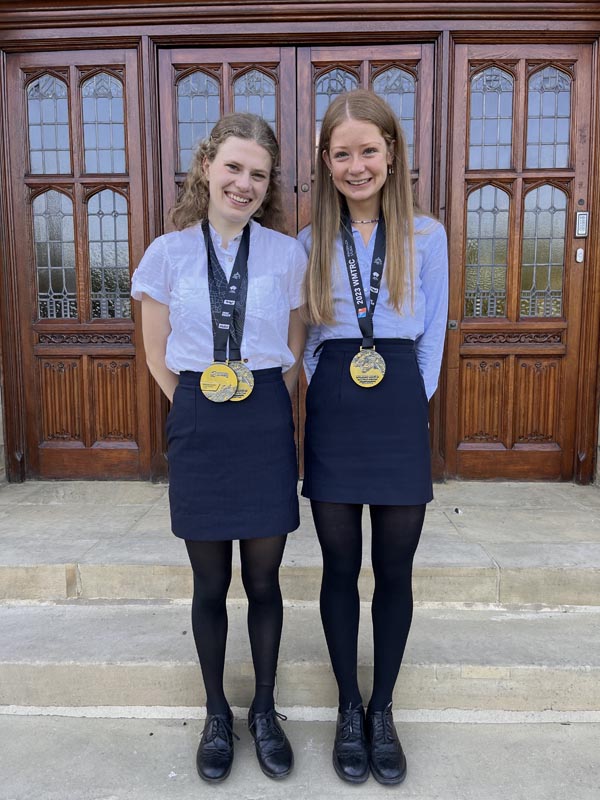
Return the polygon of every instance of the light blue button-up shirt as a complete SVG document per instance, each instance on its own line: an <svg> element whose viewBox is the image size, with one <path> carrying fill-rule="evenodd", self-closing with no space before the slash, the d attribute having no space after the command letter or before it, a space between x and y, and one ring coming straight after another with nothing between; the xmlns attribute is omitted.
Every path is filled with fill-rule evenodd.
<svg viewBox="0 0 600 800"><path fill-rule="evenodd" d="M411 294L407 281L406 299L400 314L390 304L385 268L373 320L375 341L379 338L402 338L414 340L417 359L429 399L437 388L446 330L448 302L448 263L446 234L443 225L429 217L415 216L415 273L414 304L411 310ZM309 381L318 363L319 353L314 354L315 349L326 339L361 337L345 264L341 239L338 235L336 244L337 263L332 268L332 285L336 322L330 325L310 326L304 360L306 374ZM369 298L370 275L377 225L365 246L359 231L353 227L354 240L365 293ZM306 227L297 236L308 254L310 250L311 236L310 227Z"/></svg>

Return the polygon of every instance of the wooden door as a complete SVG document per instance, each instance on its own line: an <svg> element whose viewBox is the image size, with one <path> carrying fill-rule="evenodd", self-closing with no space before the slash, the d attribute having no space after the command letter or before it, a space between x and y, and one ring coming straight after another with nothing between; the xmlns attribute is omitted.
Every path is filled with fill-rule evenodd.
<svg viewBox="0 0 600 800"><path fill-rule="evenodd" d="M584 45L461 45L456 48L450 165L451 288L446 406L446 473L466 478L570 479L574 474L577 395L583 278L586 267L586 237L576 238L577 213L587 211L592 97L591 51Z"/></svg>
<svg viewBox="0 0 600 800"><path fill-rule="evenodd" d="M165 229L169 229L168 212L175 202L178 184L182 184L194 144L209 133L220 114L233 110L246 110L263 115L276 130L281 146L281 173L286 232L292 235L309 223L316 140L319 125L328 104L340 93L355 88L372 88L388 100L398 113L407 136L416 193L423 208L429 208L431 200L433 110L433 48L427 44L371 47L290 48L165 50L160 53L160 115ZM300 467L302 473L302 446L306 384L303 374L294 404Z"/></svg>
<svg viewBox="0 0 600 800"><path fill-rule="evenodd" d="M13 275L20 330L14 340L23 374L11 377L21 387L25 409L10 409L11 416L24 420L26 452L22 454L23 477L107 478L149 476L150 461L147 404L148 382L141 348L136 352L136 337L129 296L130 265L137 263L144 249L146 221L143 205L137 63L135 50L80 51L8 55L8 120L13 218Z"/></svg>
<svg viewBox="0 0 600 800"><path fill-rule="evenodd" d="M373 89L387 99L398 113L407 135L416 193L422 206L429 209L431 198L433 107L433 48L429 45L392 45L373 47L287 48L162 50L159 59L160 120L165 230L169 229L168 213L177 196L177 188L183 181L194 143L208 134L221 114L231 110L250 111L263 115L276 131L281 145L281 176L286 232L292 235L309 223L317 129L327 106L341 92L360 87ZM293 404L301 473L306 383L303 375Z"/></svg>

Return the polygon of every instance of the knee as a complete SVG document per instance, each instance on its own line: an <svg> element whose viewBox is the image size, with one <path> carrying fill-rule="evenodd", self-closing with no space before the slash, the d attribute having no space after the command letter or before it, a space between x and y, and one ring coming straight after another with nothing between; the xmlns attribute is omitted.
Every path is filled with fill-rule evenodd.
<svg viewBox="0 0 600 800"><path fill-rule="evenodd" d="M231 579L231 570L218 574L214 574L210 576L204 576L194 575L194 592L193 601L194 605L211 606L218 606L225 603Z"/></svg>
<svg viewBox="0 0 600 800"><path fill-rule="evenodd" d="M361 568L361 563L353 560L335 559L329 559L324 561L323 570L323 577L324 581L330 584L339 585L346 587L351 587L357 584Z"/></svg>
<svg viewBox="0 0 600 800"><path fill-rule="evenodd" d="M272 572L271 571L258 574L242 569L242 580L247 597L249 602L255 604L268 604L281 599L281 595L279 583L278 571Z"/></svg>

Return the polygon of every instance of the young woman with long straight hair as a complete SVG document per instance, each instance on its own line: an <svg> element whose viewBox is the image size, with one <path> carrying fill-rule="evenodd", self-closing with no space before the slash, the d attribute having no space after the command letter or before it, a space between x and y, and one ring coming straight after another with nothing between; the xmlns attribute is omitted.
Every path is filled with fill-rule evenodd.
<svg viewBox="0 0 600 800"><path fill-rule="evenodd" d="M278 174L279 147L267 122L249 113L223 116L195 153L180 199L171 216L178 230L157 238L149 247L133 277L132 295L141 302L143 336L149 370L172 405L167 424L171 526L174 534L184 539L194 574L192 625L206 692L207 717L196 757L199 776L210 783L226 779L233 763L233 716L224 692L223 677L228 624L226 602L232 569L232 542L239 539L242 579L248 599L248 626L255 676L255 692L248 719L261 769L271 778L283 778L292 770L293 754L275 711L273 693L282 625L282 599L279 584L279 570L287 535L299 526L296 455L290 394L296 385L305 339L305 326L299 314L307 255L295 240L269 228L278 224L279 203Z"/></svg>
<svg viewBox="0 0 600 800"><path fill-rule="evenodd" d="M404 135L390 107L373 92L359 90L337 97L328 108L322 124L318 148L312 224L298 236L310 255L306 279L306 298L310 324L305 363L309 384L306 409L304 496L309 497L324 563L320 602L322 621L339 692L339 713L333 753L334 770L343 779L357 784L367 779L369 771L383 784L400 783L406 775L406 760L393 723L392 698L412 618L412 566L432 488L428 426L428 401L436 389L444 344L447 310L447 242L442 224L415 210ZM375 582L372 610L374 644L372 693L365 713L357 678L357 642L360 604L357 583L362 560L362 505L369 504L372 529L371 555Z"/></svg>

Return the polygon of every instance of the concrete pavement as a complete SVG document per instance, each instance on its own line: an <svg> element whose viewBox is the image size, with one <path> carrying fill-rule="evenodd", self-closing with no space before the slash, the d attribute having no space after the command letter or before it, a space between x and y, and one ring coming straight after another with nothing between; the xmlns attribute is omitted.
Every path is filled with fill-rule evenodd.
<svg viewBox="0 0 600 800"><path fill-rule="evenodd" d="M382 787L372 780L357 788L340 782L329 765L336 695L318 614L320 556L307 504L303 500L301 529L289 537L282 571L285 623L278 678L278 705L291 715L286 727L296 751L296 772L282 784L266 780L257 766L243 718L252 690L252 672L244 621L245 607L238 570L231 589L227 691L236 709L236 761L230 780L214 788L201 783L194 770L194 757L201 725L203 695L189 625L190 573L183 544L169 533L167 486L130 482L33 482L0 486L0 800L166 800L219 795L227 800L373 798L392 794L422 800L596 800L600 783L600 489L569 484L515 483L452 483L436 486L436 500L429 507L415 570L416 613L395 697L396 720L409 762L409 776L401 788ZM372 577L369 565L369 524L365 513L360 679L366 695L371 681L369 607Z"/></svg>

